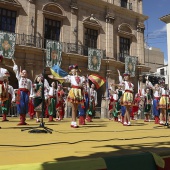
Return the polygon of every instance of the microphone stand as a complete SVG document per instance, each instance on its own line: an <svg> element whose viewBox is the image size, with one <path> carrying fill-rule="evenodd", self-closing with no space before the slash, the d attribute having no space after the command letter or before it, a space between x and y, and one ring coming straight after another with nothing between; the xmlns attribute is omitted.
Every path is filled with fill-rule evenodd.
<svg viewBox="0 0 170 170"><path fill-rule="evenodd" d="M44 87L45 71L45 66L46 68L45 61L45 57L44 53L45 55L45 50L43 50L43 54L44 52L43 57L43 74L42 89L42 96L41 94L42 98L42 109L41 116L40 125L37 127L33 127L22 129L20 130L22 131L29 130L29 133L48 133L52 134L53 129L51 129L47 127L45 127L45 122L44 124L43 118L45 114L45 102L44 91Z"/></svg>

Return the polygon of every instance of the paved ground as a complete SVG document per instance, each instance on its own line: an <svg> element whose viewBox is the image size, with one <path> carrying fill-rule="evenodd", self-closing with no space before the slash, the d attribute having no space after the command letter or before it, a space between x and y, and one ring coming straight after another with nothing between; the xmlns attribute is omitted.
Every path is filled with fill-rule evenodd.
<svg viewBox="0 0 170 170"><path fill-rule="evenodd" d="M1 129L0 130L0 159L1 165L23 164L28 163L41 163L61 161L70 160L102 157L106 156L126 154L143 152L148 151L152 151L158 153L164 153L170 150L170 129L163 126L155 125L154 122L144 123L143 120L132 121L132 126L123 126L119 123L105 119L94 119L94 121L87 124L76 129L70 127L70 119L65 119L60 122L53 122L49 123L48 119L44 119L46 127L53 129L52 134L48 133L29 133L29 131L20 131L28 127L38 127L39 123L35 123L35 120L27 120L28 126L17 126L19 118L11 117L9 122L0 122Z"/></svg>

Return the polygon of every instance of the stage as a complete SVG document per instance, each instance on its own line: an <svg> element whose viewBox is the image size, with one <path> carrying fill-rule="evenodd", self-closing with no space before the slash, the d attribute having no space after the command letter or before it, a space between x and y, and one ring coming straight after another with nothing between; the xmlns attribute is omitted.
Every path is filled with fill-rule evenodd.
<svg viewBox="0 0 170 170"><path fill-rule="evenodd" d="M107 157L148 153L152 152L164 156L170 156L170 128L154 124L154 121L147 123L142 120L131 120L132 126L124 126L120 123L115 122L107 119L93 119L93 122L88 122L84 125L77 128L70 128L70 118L66 118L62 121L48 122L48 119L44 118L45 126L54 130L52 134L48 133L29 133L29 130L25 131L20 131L27 127L38 127L39 125L34 118L32 121L27 118L27 122L30 125L22 126L17 126L19 119L18 117L8 117L9 122L0 122L1 129L0 130L0 163L1 161L0 169L23 169L27 168L32 170L36 169L40 169L44 170L56 168L58 166L64 166L57 169L70 169L71 164L80 164L77 162L84 162L84 164L91 164L92 169L106 169L106 165L102 158ZM80 163L83 167L78 169L88 169Z"/></svg>

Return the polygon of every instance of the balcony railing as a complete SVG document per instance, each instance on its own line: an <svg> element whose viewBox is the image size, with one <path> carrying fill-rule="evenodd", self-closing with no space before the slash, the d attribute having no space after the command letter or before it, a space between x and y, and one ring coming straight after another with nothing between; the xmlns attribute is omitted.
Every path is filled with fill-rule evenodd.
<svg viewBox="0 0 170 170"><path fill-rule="evenodd" d="M124 8L126 8L130 10L132 10L132 3L121 2L120 6Z"/></svg>
<svg viewBox="0 0 170 170"><path fill-rule="evenodd" d="M16 34L16 44L18 45L22 45L29 46L37 48L45 48L46 44L45 45L46 39L39 37L38 37L31 35L27 35L23 33L24 34ZM75 43L71 43L61 42L62 44L62 51L66 53L72 53L81 55L88 56L88 48L87 46L79 45ZM106 51L104 50L102 50L102 56L104 59L106 55Z"/></svg>
<svg viewBox="0 0 170 170"><path fill-rule="evenodd" d="M38 48L44 48L44 39L40 37L38 37L31 35L27 35L23 33L24 34L16 34L16 43L17 45L21 45L30 46Z"/></svg>
<svg viewBox="0 0 170 170"><path fill-rule="evenodd" d="M125 60L126 56L130 56L130 55L125 54L121 53L118 53L117 60L122 62L125 63ZM130 57L134 57L137 58L136 62L137 62L136 64L138 65L139 62L138 62L138 57L134 56L132 56Z"/></svg>

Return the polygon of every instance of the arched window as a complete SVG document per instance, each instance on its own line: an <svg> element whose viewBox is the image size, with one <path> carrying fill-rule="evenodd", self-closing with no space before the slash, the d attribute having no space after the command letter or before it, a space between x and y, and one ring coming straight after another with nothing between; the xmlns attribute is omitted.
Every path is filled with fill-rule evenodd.
<svg viewBox="0 0 170 170"><path fill-rule="evenodd" d="M90 15L92 16L90 16L84 20L83 19L84 29L84 40L85 50L89 49L88 48L88 47L97 49L98 40L99 32L100 34L101 25L97 19L93 16L93 14Z"/></svg>
<svg viewBox="0 0 170 170"><path fill-rule="evenodd" d="M14 33L15 31L16 22L17 14L17 10L18 12L20 8L22 8L21 4L16 0L2 0L4 1L0 1L0 29L1 31L12 32ZM7 8L10 7L10 9Z"/></svg>
<svg viewBox="0 0 170 170"><path fill-rule="evenodd" d="M58 4L54 3L50 3L46 4L43 8L43 13L45 18L44 31L44 37L45 39L49 39L53 40L60 41L60 35L62 23L62 21L65 17L64 11Z"/></svg>
<svg viewBox="0 0 170 170"><path fill-rule="evenodd" d="M15 11L3 8L0 8L0 30L2 31L13 32L13 33L15 32L16 18L17 12Z"/></svg>
<svg viewBox="0 0 170 170"><path fill-rule="evenodd" d="M134 36L132 32L132 29L129 24L124 23L120 25L119 25L118 29L119 39L119 60L123 62L124 62L125 58L126 55L130 55L130 50L132 38Z"/></svg>
<svg viewBox="0 0 170 170"><path fill-rule="evenodd" d="M127 8L127 6L128 0L121 0L121 7Z"/></svg>

